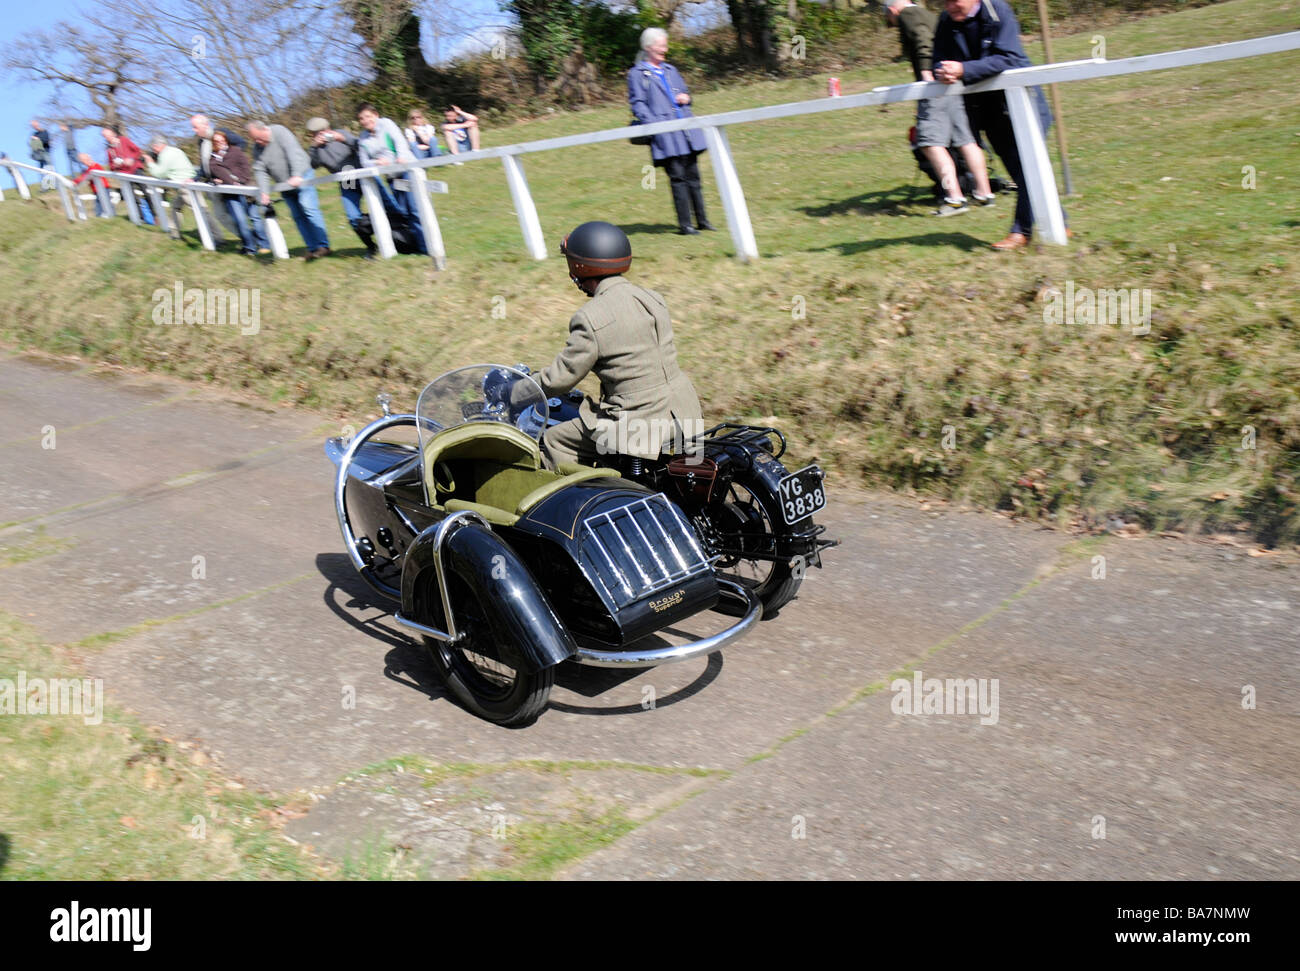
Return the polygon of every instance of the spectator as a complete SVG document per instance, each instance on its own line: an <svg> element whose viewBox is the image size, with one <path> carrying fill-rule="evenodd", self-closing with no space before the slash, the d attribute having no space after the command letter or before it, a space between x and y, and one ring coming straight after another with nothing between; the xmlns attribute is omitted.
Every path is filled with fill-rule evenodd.
<svg viewBox="0 0 1300 971"><path fill-rule="evenodd" d="M83 171L73 180L74 185L79 185L89 177L90 181L89 186L95 193L97 214L101 216L112 215L111 207L105 207L104 196L108 190L108 183L106 179L92 177L94 171L106 171L87 153L80 153L77 157L77 161Z"/></svg>
<svg viewBox="0 0 1300 971"><path fill-rule="evenodd" d="M963 213L968 210L953 158L948 150L950 146L959 150L975 182L974 199L981 205L993 205L994 199L989 182L984 154L973 137L961 99L954 97L919 99L916 116L916 147L922 150L935 172L944 191L944 197L935 215L945 216ZM932 46L937 18L935 14L909 0L882 0L889 25L899 27L902 50L912 64L915 80L932 82Z"/></svg>
<svg viewBox="0 0 1300 971"><path fill-rule="evenodd" d="M694 116L689 105L692 99L678 70L666 62L668 43L667 33L659 28L648 28L641 33L642 56L628 73L628 97L633 113L642 124ZM707 147L701 130L692 129L655 135L651 144L652 159L655 166L664 168L669 177L680 234L689 235L714 228L707 219L703 199L697 158ZM690 225L693 208L696 226Z"/></svg>
<svg viewBox="0 0 1300 971"><path fill-rule="evenodd" d="M107 147L108 170L128 175L140 174L144 168L143 153L127 135L120 133L110 126L100 130ZM155 220L146 194L133 183L123 182L122 195L131 192L136 204L141 218L147 225L155 225Z"/></svg>
<svg viewBox="0 0 1300 971"><path fill-rule="evenodd" d="M75 176L86 167L81 163L82 153L78 152L76 145L75 134L66 123L60 123L59 127L61 136L64 141L66 155L69 167L69 176Z"/></svg>
<svg viewBox="0 0 1300 971"><path fill-rule="evenodd" d="M30 156L39 168L54 171L50 153L50 135L39 120L33 118L30 124L34 132L29 139ZM43 176L40 187L41 191L48 191L52 186L48 180L48 176Z"/></svg>
<svg viewBox="0 0 1300 971"><path fill-rule="evenodd" d="M435 157L441 154L437 139L436 127L428 123L423 112L418 109L414 109L408 113L408 127L404 131L405 136L415 155L419 159Z"/></svg>
<svg viewBox="0 0 1300 971"><path fill-rule="evenodd" d="M196 114L190 117L190 124L196 138L199 179L206 182L213 182L209 161L212 150L212 140L215 132L219 131L225 135L228 145L239 150L241 154L245 154L247 144L244 138L227 128L217 128L205 114ZM230 207L223 205L215 207L219 219L226 223L227 228L244 238L240 223L236 220ZM217 238L216 242L220 243L222 234L219 226L213 225Z"/></svg>
<svg viewBox="0 0 1300 971"><path fill-rule="evenodd" d="M358 107L357 118L364 132L359 138L358 151L363 167L416 161L414 155L406 143L401 132L391 119L380 117L376 108L367 102ZM413 192L400 189L389 176L389 185L392 190L392 197L396 210L406 222L415 240L419 253L427 253L417 202Z"/></svg>
<svg viewBox="0 0 1300 971"><path fill-rule="evenodd" d="M228 146L240 150L242 155L247 146L246 139L226 127L217 128L205 114L195 114L190 119L190 124L196 138L199 160L198 171L204 180L210 179L211 174L209 160L213 147L213 135L219 131L224 135Z"/></svg>
<svg viewBox="0 0 1300 971"><path fill-rule="evenodd" d="M974 84L1011 68L1026 67L1031 64L1021 45L1018 21L1005 0L945 0L945 13L939 17L934 40L935 78L946 84L957 83ZM1033 216L1013 127L1009 116L1004 91L993 91L964 96L966 111L973 130L984 134L1018 187L1015 213L1008 237L992 245L995 250L1010 251L1026 247L1032 234ZM1043 133L1050 127L1051 115L1041 88L1032 88Z"/></svg>
<svg viewBox="0 0 1300 971"><path fill-rule="evenodd" d="M270 125L260 120L249 123L248 130L253 142L253 172L260 191L260 204L265 206L270 204L270 195L275 183L286 182L292 187L281 192L308 250L305 258L308 262L331 254L329 242L315 186L302 184L311 176L311 160L288 129L280 125Z"/></svg>
<svg viewBox="0 0 1300 971"><path fill-rule="evenodd" d="M246 186L252 184L252 164L241 148L230 143L224 129L216 129L210 136L211 145L207 161L212 183L217 185ZM265 255L271 252L258 206L252 196L244 194L223 194L221 198L223 206L234 225L242 243L242 252L246 255Z"/></svg>
<svg viewBox="0 0 1300 971"><path fill-rule="evenodd" d="M157 179L174 182L193 182L196 172L193 165L180 148L168 145L165 137L159 134L150 139L150 152L145 155L145 162L149 175ZM180 217L185 205L185 198L180 189L168 188L163 192L171 208L172 218L169 233L175 240L180 238ZM196 219L202 218L202 213L196 213Z"/></svg>
<svg viewBox="0 0 1300 971"><path fill-rule="evenodd" d="M457 106L453 105L444 112L445 122L443 129L450 153L454 155L480 149L480 136L477 116L464 111Z"/></svg>
<svg viewBox="0 0 1300 971"><path fill-rule="evenodd" d="M349 132L332 129L323 117L312 117L306 127L312 138L309 154L312 166L324 168L332 174L361 167L357 138ZM366 248L365 258L372 259L377 250L369 217L362 212L361 206L363 191L356 180L338 183L344 212L350 224ZM388 208L395 208L386 184L380 179L375 179L374 183Z"/></svg>

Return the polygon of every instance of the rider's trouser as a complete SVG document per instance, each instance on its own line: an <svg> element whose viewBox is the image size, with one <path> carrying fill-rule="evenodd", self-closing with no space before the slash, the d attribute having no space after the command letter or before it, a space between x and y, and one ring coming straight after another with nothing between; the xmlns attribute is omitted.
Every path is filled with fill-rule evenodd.
<svg viewBox="0 0 1300 971"><path fill-rule="evenodd" d="M543 439L544 453L550 460L551 467L555 468L562 462L590 464L597 459L599 454L594 433L587 430L581 419L575 418L550 427L545 433Z"/></svg>

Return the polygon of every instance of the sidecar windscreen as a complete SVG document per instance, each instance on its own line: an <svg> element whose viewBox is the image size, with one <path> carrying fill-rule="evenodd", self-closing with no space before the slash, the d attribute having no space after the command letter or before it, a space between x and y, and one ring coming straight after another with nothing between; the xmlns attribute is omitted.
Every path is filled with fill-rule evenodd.
<svg viewBox="0 0 1300 971"><path fill-rule="evenodd" d="M547 400L539 385L527 374L505 365L477 364L449 371L430 382L420 394L416 407L421 451L426 450L432 437L443 431L471 422L493 422L509 424L538 440L547 423L548 413Z"/></svg>

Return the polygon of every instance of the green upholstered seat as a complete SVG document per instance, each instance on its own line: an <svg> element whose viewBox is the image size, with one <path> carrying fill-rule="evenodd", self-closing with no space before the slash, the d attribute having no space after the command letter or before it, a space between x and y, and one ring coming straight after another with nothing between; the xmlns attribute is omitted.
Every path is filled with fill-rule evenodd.
<svg viewBox="0 0 1300 971"><path fill-rule="evenodd" d="M427 446L424 458L425 479L433 504L453 512L462 509L472 509L481 513L491 522L510 525L529 509L568 485L585 480L618 474L610 470L565 464L559 472L543 468L538 443L517 428L503 423L471 422L438 433Z"/></svg>
<svg viewBox="0 0 1300 971"><path fill-rule="evenodd" d="M575 483L590 479L614 476L618 474L608 469L587 467L581 467L565 474L553 473L553 481L542 484L518 500L515 510L521 515L555 493Z"/></svg>

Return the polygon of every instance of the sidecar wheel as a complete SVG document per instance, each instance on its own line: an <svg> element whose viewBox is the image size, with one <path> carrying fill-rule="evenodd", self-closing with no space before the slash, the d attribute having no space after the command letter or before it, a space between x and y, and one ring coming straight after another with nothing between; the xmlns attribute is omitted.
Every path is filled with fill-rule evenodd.
<svg viewBox="0 0 1300 971"><path fill-rule="evenodd" d="M521 727L533 723L546 708L555 678L555 666L532 672L512 667L497 657L493 645L508 637L510 632L500 611L510 609L509 604L485 600L457 574L448 575L448 590L461 639L453 643L426 637L434 665L447 687L468 710L485 719L507 727Z"/></svg>

